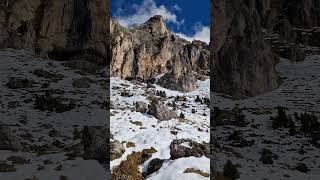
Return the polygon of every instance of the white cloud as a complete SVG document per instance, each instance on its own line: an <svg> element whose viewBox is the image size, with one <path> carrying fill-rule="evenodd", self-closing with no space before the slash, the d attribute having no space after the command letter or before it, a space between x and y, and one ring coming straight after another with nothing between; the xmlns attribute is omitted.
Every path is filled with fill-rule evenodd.
<svg viewBox="0 0 320 180"><path fill-rule="evenodd" d="M179 21L177 19L177 15L169 10L163 5L159 5L158 7L154 0L143 0L142 4L133 4L132 6L134 10L134 13L129 15L119 15L121 14L123 10L121 9L116 13L115 17L113 17L115 20L123 26L128 27L133 27L137 25L139 25L145 22L151 17L155 15L162 15L165 21L168 22L175 24L178 30L180 29L180 26L184 24L185 20L183 19ZM192 28L195 30L195 34L193 36L189 36L185 34L177 32L175 34L189 41L198 40L208 43L210 42L210 29L208 26L204 26L199 23L198 23ZM176 5L172 7L177 11L181 11L182 10L176 3Z"/></svg>
<svg viewBox="0 0 320 180"><path fill-rule="evenodd" d="M198 26L198 24L195 28L196 32L193 36L189 36L185 34L181 33L174 33L180 37L189 41L198 40L205 42L208 44L209 44L210 40L210 30L209 26Z"/></svg>
<svg viewBox="0 0 320 180"><path fill-rule="evenodd" d="M118 16L114 17L115 20L122 25L126 27L132 27L141 24L145 22L151 17L155 15L162 15L165 21L173 23L178 25L179 26L184 21L180 22L177 20L177 15L171 12L163 5L157 6L157 4L153 1L155 0L144 0L141 5L133 5L135 12L134 14L123 16Z"/></svg>
<svg viewBox="0 0 320 180"><path fill-rule="evenodd" d="M176 4L173 6L174 10L178 11L182 11L182 8Z"/></svg>

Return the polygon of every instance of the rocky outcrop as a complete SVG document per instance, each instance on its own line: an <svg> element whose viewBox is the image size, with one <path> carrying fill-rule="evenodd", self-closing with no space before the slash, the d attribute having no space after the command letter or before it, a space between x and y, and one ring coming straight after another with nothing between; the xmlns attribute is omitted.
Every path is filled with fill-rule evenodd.
<svg viewBox="0 0 320 180"><path fill-rule="evenodd" d="M177 114L173 110L169 109L167 105L164 102L156 100L157 101L152 101L148 109L149 109L148 114L152 115L157 119L160 121L165 121L170 120L174 118L177 118Z"/></svg>
<svg viewBox="0 0 320 180"><path fill-rule="evenodd" d="M320 25L320 2L317 0L253 0L255 3L262 20L262 25L270 30L274 28L280 20L287 19L289 23L295 27L302 28L311 28Z"/></svg>
<svg viewBox="0 0 320 180"><path fill-rule="evenodd" d="M319 53L319 46L320 48L319 39L320 35L319 31L320 21L320 2L317 0L256 0L256 7L259 11L261 22L262 27L266 29L267 35L266 33L267 39L272 33L274 37L278 36L277 40L269 41L274 48L276 54L281 57L289 59L294 61L299 60L303 60L303 54L315 54ZM301 57L297 59L297 55ZM287 51L288 49L288 53L283 51Z"/></svg>
<svg viewBox="0 0 320 180"><path fill-rule="evenodd" d="M84 153L83 158L86 159L92 159L97 160L101 163L106 163L110 161L109 154L109 132L107 128L100 126L85 126L82 132L82 141L84 148Z"/></svg>
<svg viewBox="0 0 320 180"><path fill-rule="evenodd" d="M285 40L278 35L279 34L265 32L265 38L266 42L270 44L272 48L273 51L280 57L288 59L292 61L302 61L305 59L306 55L305 50L302 49L301 46L294 44L296 43L291 43Z"/></svg>
<svg viewBox="0 0 320 180"><path fill-rule="evenodd" d="M209 157L210 153L210 145L205 143L201 144L191 140L187 139L176 139L172 141L170 145L170 155L171 155L170 159L174 159L173 160L181 158L193 156L196 157L200 157L204 156Z"/></svg>
<svg viewBox="0 0 320 180"><path fill-rule="evenodd" d="M110 144L110 155L111 161L112 161L119 158L124 154L125 150L123 144L117 140L113 140L115 141L111 141Z"/></svg>
<svg viewBox="0 0 320 180"><path fill-rule="evenodd" d="M111 43L112 51L111 74L113 76L119 76L122 78L139 78L143 80L148 80L163 74L174 77L171 83L170 81L167 87L175 90L188 91L194 90L196 86L194 79L194 74L189 72L195 72L205 74L209 71L209 52L208 45L200 41L189 42L175 35L168 30L162 17L158 15L151 18L143 24L131 29L123 27L116 22L112 21L111 24ZM184 79L185 74L186 75L191 78Z"/></svg>
<svg viewBox="0 0 320 180"><path fill-rule="evenodd" d="M22 150L22 146L20 141L16 135L15 135L10 127L6 125L0 125L0 150L11 150L15 151Z"/></svg>
<svg viewBox="0 0 320 180"><path fill-rule="evenodd" d="M177 66L171 71L172 72L167 73L159 79L157 83L162 86L166 88L171 89L177 90L183 92L189 91L190 90L194 90L197 88L196 85L196 81L197 81L196 77L192 72L190 69L185 66L181 65Z"/></svg>
<svg viewBox="0 0 320 180"><path fill-rule="evenodd" d="M0 48L5 48L26 49L43 56L48 56L53 59L84 59L101 63L107 63L108 52L109 12L107 12L109 1L89 0L72 0L68 1L60 0L5 0L0 2Z"/></svg>
<svg viewBox="0 0 320 180"><path fill-rule="evenodd" d="M137 112L146 113L148 109L148 107L147 103L146 103L142 101L139 101L135 103L135 109Z"/></svg>
<svg viewBox="0 0 320 180"><path fill-rule="evenodd" d="M221 92L239 97L245 97L252 96L272 90L278 86L278 77L274 67L277 60L271 49L264 41L264 37L258 12L256 9L255 1L235 0L231 1L221 0L211 1L213 7L212 28L212 41L213 55L211 56L213 59L215 72L212 87L213 91Z"/></svg>
<svg viewBox="0 0 320 180"><path fill-rule="evenodd" d="M147 168L146 172L142 175L145 177L147 177L149 175L153 174L155 172L159 171L162 166L162 165L164 161L164 160L157 158L153 159L152 159L148 165Z"/></svg>
<svg viewBox="0 0 320 180"><path fill-rule="evenodd" d="M33 87L33 84L36 83L32 80L24 79L22 79L11 77L8 82L7 84L6 84L9 89L16 89L25 88L29 88Z"/></svg>
<svg viewBox="0 0 320 180"><path fill-rule="evenodd" d="M274 89L277 85L277 76L273 66L277 61L273 53L280 57L295 61L303 61L308 54L316 54L320 52L319 43L319 31L317 27L320 25L320 2L317 0L266 0L232 1L218 0L216 1L211 1L213 7L212 16L212 58L214 66L214 78L212 84L214 90L232 95L241 97L252 96ZM270 51L269 44L272 48L272 52Z"/></svg>

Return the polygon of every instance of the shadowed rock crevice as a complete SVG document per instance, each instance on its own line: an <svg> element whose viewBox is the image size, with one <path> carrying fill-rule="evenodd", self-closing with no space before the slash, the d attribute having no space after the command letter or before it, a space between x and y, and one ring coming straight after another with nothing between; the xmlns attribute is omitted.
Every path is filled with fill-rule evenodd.
<svg viewBox="0 0 320 180"><path fill-rule="evenodd" d="M79 48L81 49L88 42L90 38L92 24L92 20L88 7L88 1L86 0L74 0L73 16L73 20L70 28L68 32L68 36L69 38L67 44L67 46Z"/></svg>

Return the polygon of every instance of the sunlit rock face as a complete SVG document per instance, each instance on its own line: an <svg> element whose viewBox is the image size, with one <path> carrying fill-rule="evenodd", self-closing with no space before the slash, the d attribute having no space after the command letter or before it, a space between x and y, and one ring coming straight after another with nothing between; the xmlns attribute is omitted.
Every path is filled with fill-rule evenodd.
<svg viewBox="0 0 320 180"><path fill-rule="evenodd" d="M208 75L209 69L209 49L207 44L199 41L189 42L172 33L166 26L162 16L156 15L143 24L133 28L129 28L123 27L115 21L111 21L111 42L112 52L111 75L123 78L138 78L144 80L149 80L161 75L165 75L160 79L160 84L168 88L181 91L191 91L196 89L196 74L204 75Z"/></svg>
<svg viewBox="0 0 320 180"><path fill-rule="evenodd" d="M260 17L256 9L256 4L254 0L250 1L238 0L229 1L223 0L218 0L214 1L211 1L213 8L212 13L212 41L213 55L212 55L215 71L212 85L212 89L217 92L221 92L238 97L243 97L254 96L275 89L278 85L278 77L275 69L276 57L269 46L264 41L264 36L262 32Z"/></svg>
<svg viewBox="0 0 320 180"><path fill-rule="evenodd" d="M18 0L12 1L10 0L0 1L0 48L5 48L26 49L43 56L48 56L54 59L83 58L103 63L107 61L109 27L108 22L109 17L107 1L91 0L93 1L83 0Z"/></svg>

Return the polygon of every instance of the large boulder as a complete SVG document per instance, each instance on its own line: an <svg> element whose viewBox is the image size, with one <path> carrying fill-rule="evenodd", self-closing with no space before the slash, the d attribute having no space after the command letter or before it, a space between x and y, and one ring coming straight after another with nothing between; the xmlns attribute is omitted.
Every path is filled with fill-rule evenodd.
<svg viewBox="0 0 320 180"><path fill-rule="evenodd" d="M100 126L87 126L83 128L82 135L83 141L82 141L84 148L84 156L83 154L84 159L93 159L98 161L101 163L105 163L109 162L110 158L109 157L109 132L107 128Z"/></svg>
<svg viewBox="0 0 320 180"><path fill-rule="evenodd" d="M115 140L111 142L110 143L110 151L111 161L112 161L119 158L124 154L125 150L123 145L120 141L116 140Z"/></svg>
<svg viewBox="0 0 320 180"><path fill-rule="evenodd" d="M146 113L148 109L148 107L147 103L146 103L142 101L139 101L135 103L135 108L137 112Z"/></svg>
<svg viewBox="0 0 320 180"><path fill-rule="evenodd" d="M170 120L174 118L177 118L177 113L176 115L175 111L169 109L168 107L164 102L155 100L156 101L151 102L150 106L149 104L149 109L148 114L152 115L157 119L160 121L165 121Z"/></svg>
<svg viewBox="0 0 320 180"><path fill-rule="evenodd" d="M285 48L285 50L281 53L279 53L279 57L280 56L284 58L288 59L292 61L304 61L305 57L306 57L306 53L300 48L296 45L294 44L290 44L289 46Z"/></svg>
<svg viewBox="0 0 320 180"><path fill-rule="evenodd" d="M209 158L210 156L210 145L207 143L198 143L194 141L187 139L175 139L177 140L173 140L170 145L170 155L171 155L170 159L176 159L180 158L193 156L194 157L200 157L205 156Z"/></svg>
<svg viewBox="0 0 320 180"><path fill-rule="evenodd" d="M22 150L22 146L20 141L17 136L13 133L10 127L6 125L0 125L0 150L11 150L15 151Z"/></svg>
<svg viewBox="0 0 320 180"><path fill-rule="evenodd" d="M143 176L146 177L160 170L163 164L164 160L157 158L153 159L152 159L148 165L147 168L146 172L143 173Z"/></svg>
<svg viewBox="0 0 320 180"><path fill-rule="evenodd" d="M24 79L20 78L11 77L10 79L9 77L9 80L7 84L6 84L9 89L15 89L28 88L32 88L35 83L33 80Z"/></svg>

